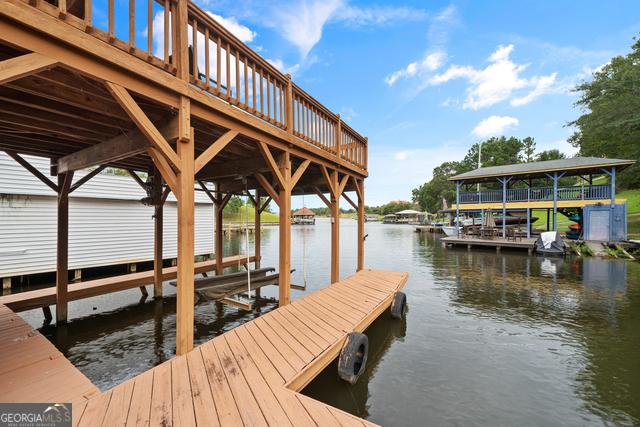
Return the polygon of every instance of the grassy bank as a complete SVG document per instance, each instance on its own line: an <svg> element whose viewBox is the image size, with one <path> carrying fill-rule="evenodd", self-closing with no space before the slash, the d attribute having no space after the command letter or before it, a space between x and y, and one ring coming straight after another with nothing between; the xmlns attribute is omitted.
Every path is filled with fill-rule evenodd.
<svg viewBox="0 0 640 427"><path fill-rule="evenodd" d="M248 222L253 225L255 213L255 208L251 207L241 206L237 212L229 212L225 210L223 213L223 219L224 223L237 223L244 224L247 219L248 214ZM272 213L264 211L260 215L262 223L271 222L278 222L279 218L277 214Z"/></svg>
<svg viewBox="0 0 640 427"><path fill-rule="evenodd" d="M636 239L640 238L640 190L628 190L616 194L617 198L627 199L628 231L629 239ZM532 214L539 219L534 224L535 229L546 229L547 214L546 210L537 210ZM559 213L558 216L558 230L565 231L573 222L568 220L565 216Z"/></svg>

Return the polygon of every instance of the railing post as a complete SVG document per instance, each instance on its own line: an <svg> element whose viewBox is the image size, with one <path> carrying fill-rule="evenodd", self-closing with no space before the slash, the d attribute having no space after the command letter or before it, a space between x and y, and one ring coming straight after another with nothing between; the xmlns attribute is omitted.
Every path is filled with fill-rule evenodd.
<svg viewBox="0 0 640 427"><path fill-rule="evenodd" d="M340 114L337 114L336 137L336 155L339 159L340 158L342 157L341 150L341 142L342 126L341 121Z"/></svg>
<svg viewBox="0 0 640 427"><path fill-rule="evenodd" d="M188 43L188 0L176 0L176 18L174 21L176 28L174 28L175 38L176 43L173 47L173 52L177 73L177 77L188 82L189 78L189 66Z"/></svg>
<svg viewBox="0 0 640 427"><path fill-rule="evenodd" d="M286 74L287 86L285 98L285 106L286 112L285 110L286 120L286 129L288 133L293 134L294 129L293 122L294 124L293 117L293 96L292 79L290 74Z"/></svg>
<svg viewBox="0 0 640 427"><path fill-rule="evenodd" d="M366 170L368 166L368 137L365 137L364 154L364 161L363 168Z"/></svg>

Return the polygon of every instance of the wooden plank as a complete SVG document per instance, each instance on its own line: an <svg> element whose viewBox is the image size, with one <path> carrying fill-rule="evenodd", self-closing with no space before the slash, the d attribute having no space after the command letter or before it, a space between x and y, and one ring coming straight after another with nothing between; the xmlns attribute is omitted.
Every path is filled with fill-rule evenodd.
<svg viewBox="0 0 640 427"><path fill-rule="evenodd" d="M267 323L258 318L247 326L251 331L253 327L261 332L275 346L278 351L291 365L296 371L302 369L307 363L303 358L288 345L280 334L275 332ZM257 336L254 332L253 336L257 339Z"/></svg>
<svg viewBox="0 0 640 427"><path fill-rule="evenodd" d="M149 426L152 395L153 379L155 370L149 370L136 377L129 410L126 422L126 425L131 426Z"/></svg>
<svg viewBox="0 0 640 427"><path fill-rule="evenodd" d="M318 426L336 427L340 427L340 425L333 415L329 411L326 406L319 403L301 394L297 394L296 396L314 420Z"/></svg>
<svg viewBox="0 0 640 427"><path fill-rule="evenodd" d="M128 415L135 380L129 380L112 389L111 399L103 420L103 425L110 426L117 426L125 425Z"/></svg>
<svg viewBox="0 0 640 427"><path fill-rule="evenodd" d="M167 361L154 368L154 372L152 390L152 396L149 425L153 426L161 425L164 426L173 426L172 393L171 362Z"/></svg>
<svg viewBox="0 0 640 427"><path fill-rule="evenodd" d="M173 411L173 424L183 426L196 426L194 406L190 380L189 370L186 356L181 356L171 360L171 395Z"/></svg>
<svg viewBox="0 0 640 427"><path fill-rule="evenodd" d="M221 425L242 425L243 422L234 398L221 365L214 347L211 341L200 346L199 349L201 353L205 369L210 385L212 394L219 420Z"/></svg>
<svg viewBox="0 0 640 427"><path fill-rule="evenodd" d="M296 304L292 304L283 308L293 315L299 322L304 322L318 334L322 336L327 342L331 343L342 335L340 331L315 314L309 311L304 305Z"/></svg>
<svg viewBox="0 0 640 427"><path fill-rule="evenodd" d="M245 324L245 327L236 329L238 334L245 342L249 341L249 338L254 341L259 346L276 369L283 380L283 382L295 374L296 370L290 363L290 360L283 356L269 339L264 335L260 329L256 327L253 323ZM304 363L300 359L300 366L304 366Z"/></svg>
<svg viewBox="0 0 640 427"><path fill-rule="evenodd" d="M225 335L225 336L234 354L242 353L248 354L257 371L262 375L276 397L279 403L291 422L297 426L316 426L304 408L295 397L295 395L282 387L283 383L282 378L261 347L257 345L256 341L247 333L246 328L238 328Z"/></svg>
<svg viewBox="0 0 640 427"><path fill-rule="evenodd" d="M235 334L224 334L218 341L225 340L227 348L222 351L228 352L227 356L233 356L235 360L259 406L266 421L270 425L292 425L286 413L256 366L248 353ZM221 347L226 346L223 343Z"/></svg>
<svg viewBox="0 0 640 427"><path fill-rule="evenodd" d="M305 347L296 339L294 335L281 326L276 320L267 316L263 316L255 320L256 322L263 331L267 328L269 328L275 332L285 343L288 347L292 349L306 364L314 358L314 354Z"/></svg>
<svg viewBox="0 0 640 427"><path fill-rule="evenodd" d="M79 423L79 426L84 427L84 426L93 427L97 424L100 424L109 405L112 392L112 390L108 390L107 392L95 398L88 401L85 409Z"/></svg>
<svg viewBox="0 0 640 427"><path fill-rule="evenodd" d="M3 85L17 79L49 69L55 66L59 61L47 57L38 53L29 53L16 57L17 58L6 59L0 62L0 85Z"/></svg>
<svg viewBox="0 0 640 427"><path fill-rule="evenodd" d="M221 425L220 424L216 410L216 403L213 398L210 385L207 376L201 352L197 349L186 354L188 365L195 419L198 426L209 426L213 427Z"/></svg>

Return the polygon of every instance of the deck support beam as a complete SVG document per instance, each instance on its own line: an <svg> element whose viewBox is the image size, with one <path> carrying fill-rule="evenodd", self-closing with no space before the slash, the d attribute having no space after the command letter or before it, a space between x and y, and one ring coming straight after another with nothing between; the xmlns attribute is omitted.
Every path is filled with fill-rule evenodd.
<svg viewBox="0 0 640 427"><path fill-rule="evenodd" d="M17 79L52 68L59 62L38 53L29 53L17 57L0 61L0 85L3 85Z"/></svg>
<svg viewBox="0 0 640 427"><path fill-rule="evenodd" d="M279 306L290 304L290 297L291 275L290 271L291 263L291 218L290 214L291 208L291 190L290 186L291 178L291 162L289 152L283 152L278 159L277 165L280 176L282 178L278 193L279 207Z"/></svg>
<svg viewBox="0 0 640 427"><path fill-rule="evenodd" d="M154 172L153 188L154 210L154 298L158 299L163 297L163 282L162 278L163 260L163 209L164 201L162 198L162 177L159 170L155 167Z"/></svg>
<svg viewBox="0 0 640 427"><path fill-rule="evenodd" d="M179 127L188 127L188 129L178 129L178 135L190 134L188 139L181 138L177 144L177 156L179 160L179 171L176 178L179 189L178 204L177 290L176 325L176 351L178 355L185 354L193 348L194 326L194 255L195 251L194 244L194 208L195 194L194 183L195 145L193 128L190 127L190 120L178 120ZM189 99L184 99L179 112L179 116L190 117L190 106Z"/></svg>
<svg viewBox="0 0 640 427"><path fill-rule="evenodd" d="M255 197L253 198L254 210L254 245L255 267L257 269L259 269L261 264L261 208L261 193L259 188L256 188L255 193ZM256 288L255 292L256 298L260 298L261 296L260 288Z"/></svg>
<svg viewBox="0 0 640 427"><path fill-rule="evenodd" d="M458 223L460 219L459 216L460 209L459 211L460 201L460 188L461 182L457 181L456 182L456 217L454 221L454 227L456 227L456 236L460 235L459 234L459 228Z"/></svg>
<svg viewBox="0 0 640 427"><path fill-rule="evenodd" d="M58 174L57 221L57 252L56 275L56 324L61 325L66 323L68 318L68 265L69 241L69 192L73 176L73 171L68 173Z"/></svg>
<svg viewBox="0 0 640 427"><path fill-rule="evenodd" d="M357 180L353 177L352 177L358 198L357 209L357 259L357 265L356 270L359 271L364 269L364 245L365 235L364 231L365 221L365 210L364 187L364 180Z"/></svg>
<svg viewBox="0 0 640 427"><path fill-rule="evenodd" d="M345 175L340 179L338 172L335 170L330 171L325 167L321 165L321 170L326 184L329 189L330 197L327 204L327 199L316 189L319 196L327 205L331 212L331 283L335 283L339 281L340 270L339 259L339 246L340 218L339 201L349 179L349 175Z"/></svg>

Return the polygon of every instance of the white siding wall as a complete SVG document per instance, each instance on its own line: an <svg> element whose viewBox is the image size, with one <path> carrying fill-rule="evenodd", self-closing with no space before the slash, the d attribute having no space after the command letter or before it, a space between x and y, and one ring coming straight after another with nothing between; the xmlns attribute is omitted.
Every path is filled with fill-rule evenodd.
<svg viewBox="0 0 640 427"><path fill-rule="evenodd" d="M70 205L69 269L76 269L153 260L153 208L142 205L139 201L146 193L129 177L99 175L71 194ZM0 278L44 272L55 271L56 259L56 198L54 193L5 154L0 151ZM212 205L205 195L197 193L195 215L195 254L213 253L214 222ZM164 214L164 258L176 257L177 243L177 212L175 199L170 197L165 205ZM36 166L48 176L48 159L28 158L30 162Z"/></svg>

